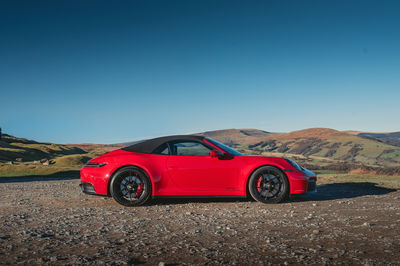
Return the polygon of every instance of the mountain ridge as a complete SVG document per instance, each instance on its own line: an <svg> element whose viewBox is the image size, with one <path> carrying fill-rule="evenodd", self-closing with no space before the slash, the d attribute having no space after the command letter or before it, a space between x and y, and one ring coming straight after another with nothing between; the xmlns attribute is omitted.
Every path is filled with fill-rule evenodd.
<svg viewBox="0 0 400 266"><path fill-rule="evenodd" d="M284 133L273 133L254 139L250 140L238 141L240 137L236 135L235 141L231 141L225 136L222 137L218 135L218 131L213 133L215 139L226 144L230 144L234 147L240 149L247 149L261 153L281 153L294 154L308 156L314 156L370 165L387 166L396 166L400 165L400 147L386 143L380 139L368 138L328 128L310 128ZM235 130L237 135L240 130Z"/></svg>
<svg viewBox="0 0 400 266"><path fill-rule="evenodd" d="M65 145L46 142L38 142L33 140L29 140L24 138L15 137L7 134L2 134L0 141L0 161L13 161L17 160L26 161L31 161L43 159L48 159L58 157L56 156L85 154L85 151L75 146L69 147Z"/></svg>
<svg viewBox="0 0 400 266"><path fill-rule="evenodd" d="M277 155L288 154L322 158L334 161L343 161L360 164L382 166L400 166L400 146L395 145L400 141L400 132L378 133L367 132L343 131L327 128L310 128L284 133L280 133L248 128L236 129L227 129L207 131L193 134L209 137L240 150L252 153L267 155ZM138 141L110 145L106 144L58 144L38 142L3 134L3 138L0 142L0 161L10 161L20 158L25 161L37 160L43 158L53 158L75 154L86 155L90 153L92 157L96 154L100 154L129 145Z"/></svg>

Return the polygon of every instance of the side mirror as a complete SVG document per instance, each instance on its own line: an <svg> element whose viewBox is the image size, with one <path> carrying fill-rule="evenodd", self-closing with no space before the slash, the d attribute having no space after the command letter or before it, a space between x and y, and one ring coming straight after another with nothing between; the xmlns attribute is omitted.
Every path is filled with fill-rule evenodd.
<svg viewBox="0 0 400 266"><path fill-rule="evenodd" d="M214 158L219 156L218 152L215 150L211 150L209 154L210 156L210 157Z"/></svg>
<svg viewBox="0 0 400 266"><path fill-rule="evenodd" d="M216 150L211 150L209 154L211 158L217 158L221 160L228 160L233 159L233 156L227 153L223 153Z"/></svg>

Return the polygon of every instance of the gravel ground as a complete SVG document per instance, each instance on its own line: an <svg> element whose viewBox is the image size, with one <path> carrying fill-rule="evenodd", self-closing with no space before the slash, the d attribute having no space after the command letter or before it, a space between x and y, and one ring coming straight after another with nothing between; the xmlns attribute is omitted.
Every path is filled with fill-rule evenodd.
<svg viewBox="0 0 400 266"><path fill-rule="evenodd" d="M103 264L108 265L160 265L227 264L231 265L312 264L400 265L400 192L378 187L371 183L352 183L323 185L318 187L318 193L293 199L286 203L274 205L267 205L249 200L226 199L222 200L157 200L146 206L131 208L120 206L111 198L83 195L78 188L79 180L32 178L28 179L2 178L0 182L0 215L1 219L0 238L0 264L51 265Z"/></svg>

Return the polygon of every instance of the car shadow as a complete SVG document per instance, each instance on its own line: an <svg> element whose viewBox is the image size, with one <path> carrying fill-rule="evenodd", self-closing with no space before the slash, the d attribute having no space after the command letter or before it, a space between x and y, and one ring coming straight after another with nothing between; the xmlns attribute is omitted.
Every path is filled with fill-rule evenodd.
<svg viewBox="0 0 400 266"><path fill-rule="evenodd" d="M80 174L79 176L80 171L78 170L69 170L67 171L63 171L52 174L44 175L32 175L9 177L0 177L0 183L13 183L24 182L43 181L52 181L63 180L67 180L80 179Z"/></svg>
<svg viewBox="0 0 400 266"><path fill-rule="evenodd" d="M342 183L336 183L317 185L317 192L303 194L296 196L291 196L287 202L318 201L334 200L355 198L364 196L375 195L382 195L397 191L396 189L382 187L375 183L369 182L346 182ZM46 181L74 180L79 178L79 170L69 170L47 175L33 175L10 177L0 177L0 183L16 183L23 182ZM255 201L251 198L225 198L212 197L208 198L160 198L151 200L147 205L175 205L193 203L244 202Z"/></svg>
<svg viewBox="0 0 400 266"><path fill-rule="evenodd" d="M176 205L194 203L222 203L227 202L225 203L232 202L242 202L255 201L251 198L241 198L229 197L231 198L226 197L220 198L216 197L204 198L203 197L199 198L176 198L170 197L172 198L159 198L153 199L146 204L147 206L154 205Z"/></svg>
<svg viewBox="0 0 400 266"><path fill-rule="evenodd" d="M313 193L308 193L290 197L290 199L285 203L291 203L309 201L320 201L335 200L355 198L364 196L375 195L384 195L398 190L395 189L387 188L378 186L376 183L368 182L346 182L342 183L323 184L317 186L317 191ZM176 198L165 198L155 199L149 202L147 205L174 205L194 203L241 202L255 201L249 197L247 198Z"/></svg>
<svg viewBox="0 0 400 266"><path fill-rule="evenodd" d="M347 199L360 197L365 196L378 195L382 195L397 191L396 189L387 188L379 186L375 183L369 182L346 182L342 183L336 183L317 185L317 192L313 193L308 193L297 196L292 196L290 200L291 202L302 201L321 201L330 200Z"/></svg>

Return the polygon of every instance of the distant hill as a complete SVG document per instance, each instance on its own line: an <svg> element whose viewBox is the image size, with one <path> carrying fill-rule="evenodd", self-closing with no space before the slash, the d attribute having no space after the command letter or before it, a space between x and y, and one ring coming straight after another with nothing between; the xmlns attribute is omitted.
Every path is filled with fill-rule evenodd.
<svg viewBox="0 0 400 266"><path fill-rule="evenodd" d="M120 147L118 148L125 147L132 145L141 141L143 140L138 140L136 141L126 142L113 144L110 146Z"/></svg>
<svg viewBox="0 0 400 266"><path fill-rule="evenodd" d="M400 147L394 144L398 133L371 133L351 131L342 131L326 128L311 128L285 133L277 133L254 129L226 129L196 133L196 135L201 135L212 138L232 147L254 153L282 156L286 154L303 156L304 158L311 157L334 162L345 162L377 166L400 166ZM126 146L135 142L117 144L122 146Z"/></svg>
<svg viewBox="0 0 400 266"><path fill-rule="evenodd" d="M304 161L319 161L329 163L344 162L377 166L400 166L400 159L399 132L389 133L374 133L350 131L339 131L327 128L311 128L285 133L276 133L255 129L229 129L201 132L196 134L212 138L240 150L252 153L281 156L296 156ZM63 165L78 163L123 146L127 146L140 140L112 145L94 144L69 144L65 145L48 143L43 143L3 134L3 138L0 142L0 161L10 161L20 157L25 161L31 161L45 158L52 159L58 164Z"/></svg>
<svg viewBox="0 0 400 266"><path fill-rule="evenodd" d="M282 154L296 154L306 156L314 156L336 160L345 161L370 165L389 166L396 166L400 165L400 147L388 144L378 140L364 137L341 131L325 128L313 128L285 133L267 133L254 136L250 139L246 137L242 137L237 133L242 130L229 130L227 134L220 130L202 133L224 143L238 148L247 149L260 153L264 152Z"/></svg>
<svg viewBox="0 0 400 266"><path fill-rule="evenodd" d="M276 133L267 132L262 130L254 129L224 129L222 130L208 131L200 133L197 133L197 135L201 135L212 138L231 146L237 145L241 145L250 144L254 143L269 136L276 134Z"/></svg>
<svg viewBox="0 0 400 266"><path fill-rule="evenodd" d="M200 135L216 139L228 145L236 145L240 144L241 145L247 143L252 143L264 137L269 136L276 133L272 133L261 130L255 129L223 129L221 130L209 131L197 133L194 133L194 135ZM113 144L114 146L125 147L134 144L142 140L138 140L136 141Z"/></svg>
<svg viewBox="0 0 400 266"><path fill-rule="evenodd" d="M65 146L70 147L76 147L86 152L91 153L102 153L109 152L113 150L121 148L121 146L125 146L126 145L118 144L111 144L113 145L105 144L96 144L88 143L85 143L81 144L65 144Z"/></svg>
<svg viewBox="0 0 400 266"><path fill-rule="evenodd" d="M59 156L65 155L82 154L86 153L85 151L77 147L69 147L65 145L38 142L31 140L20 138L5 134L2 134L2 137L0 141L0 161L13 161L20 157L24 161L31 161L43 159L45 158L50 159Z"/></svg>
<svg viewBox="0 0 400 266"><path fill-rule="evenodd" d="M382 133L374 133L362 132L357 134L358 136L366 138L373 139L386 143L391 145L400 146L400 132Z"/></svg>

